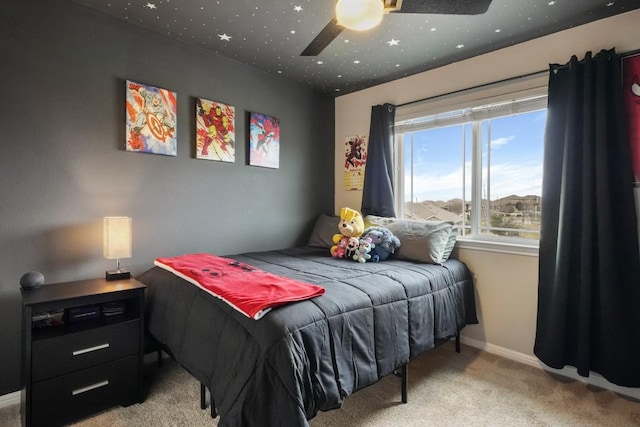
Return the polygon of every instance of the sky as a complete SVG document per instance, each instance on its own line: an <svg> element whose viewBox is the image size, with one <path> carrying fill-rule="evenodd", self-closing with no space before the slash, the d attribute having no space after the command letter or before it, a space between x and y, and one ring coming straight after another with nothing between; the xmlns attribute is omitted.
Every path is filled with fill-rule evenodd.
<svg viewBox="0 0 640 427"><path fill-rule="evenodd" d="M546 120L546 110L542 110L495 119L491 119L490 184L490 200L512 195L541 195L544 129ZM463 142L466 138L466 200L470 200L471 150L471 126L467 124L417 132L413 132L413 200L419 202L425 200L440 200L445 201L455 198L462 198L463 156ZM410 134L405 134L405 200L411 199L411 168ZM487 125L483 125L483 198L485 198L487 189L486 183L488 154L487 149ZM467 133L467 137L463 138L463 128Z"/></svg>

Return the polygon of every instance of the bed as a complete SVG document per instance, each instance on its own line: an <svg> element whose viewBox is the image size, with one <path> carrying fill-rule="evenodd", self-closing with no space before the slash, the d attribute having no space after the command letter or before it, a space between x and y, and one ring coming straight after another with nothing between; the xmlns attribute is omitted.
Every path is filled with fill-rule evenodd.
<svg viewBox="0 0 640 427"><path fill-rule="evenodd" d="M209 390L220 414L219 426L283 425L304 427L318 412L339 408L345 397L406 365L409 361L447 339L456 336L465 325L477 323L472 274L463 262L450 258L441 264L431 264L408 259L391 259L377 263L360 263L331 257L325 247L316 245L281 250L233 255L228 258L277 275L321 286L325 289L324 295L274 308L258 321L250 318L177 275L156 266L136 278L148 286L146 321L148 331L173 358Z"/></svg>

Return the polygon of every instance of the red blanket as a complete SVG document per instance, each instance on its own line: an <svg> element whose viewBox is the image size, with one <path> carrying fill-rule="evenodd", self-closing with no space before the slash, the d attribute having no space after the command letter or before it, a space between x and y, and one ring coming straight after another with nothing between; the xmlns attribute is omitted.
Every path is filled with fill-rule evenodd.
<svg viewBox="0 0 640 427"><path fill-rule="evenodd" d="M237 310L249 317L258 320L274 307L291 302L308 299L324 294L324 288L273 274L234 260L207 254L189 254L168 258L157 258L154 263L158 266L171 272L200 287L216 297L221 299Z"/></svg>

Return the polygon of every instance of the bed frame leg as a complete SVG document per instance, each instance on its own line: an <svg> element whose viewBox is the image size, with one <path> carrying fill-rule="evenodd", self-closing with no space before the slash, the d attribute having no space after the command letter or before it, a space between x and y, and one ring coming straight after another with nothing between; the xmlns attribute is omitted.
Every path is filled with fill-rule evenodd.
<svg viewBox="0 0 640 427"><path fill-rule="evenodd" d="M459 353L461 352L460 341L460 332L458 331L455 336L455 350L458 354Z"/></svg>
<svg viewBox="0 0 640 427"><path fill-rule="evenodd" d="M212 393L210 396L210 403L211 409L210 407L211 413L211 418L216 418L217 416L217 411L214 399Z"/></svg>
<svg viewBox="0 0 640 427"><path fill-rule="evenodd" d="M408 402L407 393L407 387L408 381L407 377L408 373L408 364L404 364L401 368L401 395L402 403L406 403Z"/></svg>
<svg viewBox="0 0 640 427"><path fill-rule="evenodd" d="M206 401L206 389L204 384L202 383L200 383L200 406L203 410L207 408Z"/></svg>
<svg viewBox="0 0 640 427"><path fill-rule="evenodd" d="M200 401L201 409L204 409L203 410L207 408L206 399L206 388L204 384L200 382ZM211 415L212 419L217 417L217 411L214 399L212 394L210 392L210 397Z"/></svg>

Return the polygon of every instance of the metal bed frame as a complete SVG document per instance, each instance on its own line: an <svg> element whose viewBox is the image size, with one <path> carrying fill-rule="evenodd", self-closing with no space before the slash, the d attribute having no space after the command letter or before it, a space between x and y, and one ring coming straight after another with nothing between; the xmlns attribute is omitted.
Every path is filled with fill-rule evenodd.
<svg viewBox="0 0 640 427"><path fill-rule="evenodd" d="M212 394L201 381L200 383L200 409L205 410L209 405L211 412L211 418L216 418L218 414L217 411L214 398ZM400 367L393 373L401 379L401 400L405 405L408 401L408 362ZM455 349L456 353L461 353L460 340L460 332L458 331L455 335ZM435 343L435 348L451 339L443 339ZM208 393L210 398L209 401L210 405L207 404L207 395ZM160 355L158 360L160 361Z"/></svg>

